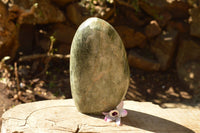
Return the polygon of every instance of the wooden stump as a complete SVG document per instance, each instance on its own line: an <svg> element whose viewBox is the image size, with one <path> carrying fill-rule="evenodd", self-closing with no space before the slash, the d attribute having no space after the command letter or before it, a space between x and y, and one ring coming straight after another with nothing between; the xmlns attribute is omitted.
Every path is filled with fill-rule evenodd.
<svg viewBox="0 0 200 133"><path fill-rule="evenodd" d="M122 119L122 126L117 126L114 121L109 123L104 121L104 116L96 116L86 115L79 112L77 110L72 99L65 100L50 100L30 103L24 104L19 105L5 112L2 116L2 127L1 132L4 133L22 132L25 133L49 133L84 132L119 132L148 133L200 133L200 111L197 109L181 109L177 108L171 109L163 109L158 106L153 104L149 102L145 102L125 101L124 103L124 107L128 112L128 116Z"/></svg>

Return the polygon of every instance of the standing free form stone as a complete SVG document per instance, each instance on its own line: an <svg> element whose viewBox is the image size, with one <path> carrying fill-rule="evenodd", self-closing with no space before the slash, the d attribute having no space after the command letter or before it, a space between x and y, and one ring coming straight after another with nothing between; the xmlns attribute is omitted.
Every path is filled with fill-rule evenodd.
<svg viewBox="0 0 200 133"><path fill-rule="evenodd" d="M122 41L120 37L114 28L109 24L103 20L98 18L89 18L79 26L78 30L77 30L72 42L70 57L70 80L71 86L72 96L75 102L76 107L80 112L90 114L100 114L105 111L108 111L115 108L120 102L124 97L127 91L129 83L130 72L127 60L126 52Z"/></svg>

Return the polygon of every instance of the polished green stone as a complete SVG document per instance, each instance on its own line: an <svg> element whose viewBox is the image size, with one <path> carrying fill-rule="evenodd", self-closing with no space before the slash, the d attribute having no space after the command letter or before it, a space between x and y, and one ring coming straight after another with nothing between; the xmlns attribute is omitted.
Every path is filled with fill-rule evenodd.
<svg viewBox="0 0 200 133"><path fill-rule="evenodd" d="M72 44L70 56L70 80L72 96L75 102L75 104L78 110L83 113L94 114L100 114L104 111L107 111L115 108L124 97L127 91L130 77L130 73L125 49L122 41L120 37L114 28L109 24L103 20L98 18L89 18L84 22L80 25L73 39Z"/></svg>

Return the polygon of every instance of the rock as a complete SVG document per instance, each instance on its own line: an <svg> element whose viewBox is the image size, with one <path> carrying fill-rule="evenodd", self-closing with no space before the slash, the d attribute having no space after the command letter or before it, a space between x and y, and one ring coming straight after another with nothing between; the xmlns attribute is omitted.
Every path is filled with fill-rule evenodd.
<svg viewBox="0 0 200 133"><path fill-rule="evenodd" d="M190 10L191 20L192 20L190 26L190 34L193 36L200 38L200 7L196 8L194 8Z"/></svg>
<svg viewBox="0 0 200 133"><path fill-rule="evenodd" d="M35 45L35 36L36 30L34 25L28 24L22 24L21 26L20 24L19 33L19 40L20 46L18 50L20 52L26 55L27 54L28 54L32 53L34 45Z"/></svg>
<svg viewBox="0 0 200 133"><path fill-rule="evenodd" d="M140 32L135 32L134 29L130 28L127 26L117 26L115 27L118 32L124 43L125 48L133 48L137 46L138 47L143 48L145 46L146 42L146 37Z"/></svg>
<svg viewBox="0 0 200 133"><path fill-rule="evenodd" d="M113 1L97 0L93 0L91 1L87 0L83 0L81 1L76 1L71 4L69 4L66 8L66 15L72 23L78 26L84 21L90 17L97 17L106 20L108 20L114 15L115 11L115 10L112 5L113 5ZM112 21L114 20L109 20Z"/></svg>
<svg viewBox="0 0 200 133"><path fill-rule="evenodd" d="M17 23L18 22L20 24L43 24L54 23L63 22L65 21L65 17L61 10L52 4L51 3L49 0L42 1L40 0L30 0L26 1L22 0L15 0L12 7L9 8L10 12L16 12L19 14Z"/></svg>
<svg viewBox="0 0 200 133"><path fill-rule="evenodd" d="M169 132L178 133L194 133L200 132L200 120L198 116L200 115L199 109L191 108L184 109L178 108L172 108L164 109L156 105L149 102L145 102L127 101L124 102L124 107L128 112L128 116L123 118L122 119L122 126L116 126L115 122L105 122L103 116L96 116L86 115L79 112L77 110L72 99L65 100L50 100L30 103L18 105L11 109L5 112L2 117L3 121L1 132L4 133L14 133L18 132L29 133L36 133L40 132L47 133L52 133L85 132L96 132L101 133L108 132L112 133L121 132L128 132L141 133L148 132L165 133Z"/></svg>
<svg viewBox="0 0 200 133"><path fill-rule="evenodd" d="M139 0L139 5L141 8L142 9L149 15L153 17L154 19L158 21L159 25L162 27L164 27L171 18L171 14L169 14L166 10L168 5L170 5L165 1L167 0L158 0L160 1L154 0L141 0L140 2Z"/></svg>
<svg viewBox="0 0 200 133"><path fill-rule="evenodd" d="M53 2L57 4L57 5L62 7L69 3L75 1L73 0L50 0Z"/></svg>
<svg viewBox="0 0 200 133"><path fill-rule="evenodd" d="M177 58L176 64L178 75L181 81L182 81L189 85L189 87L195 90L199 90L200 93L200 70L199 72L200 68L200 47L199 42L197 42L190 40L183 40L179 48ZM196 93L195 94L196 96Z"/></svg>
<svg viewBox="0 0 200 133"><path fill-rule="evenodd" d="M45 37L38 39L38 44L37 45L41 48L42 48L43 51L48 52L51 41L49 38ZM54 42L54 46L55 48L55 44Z"/></svg>
<svg viewBox="0 0 200 133"><path fill-rule="evenodd" d="M74 37L72 44L70 56L70 77L72 96L74 99L77 107L80 112L85 113L100 114L104 111L107 111L116 107L123 98L128 88L130 75L129 66L127 61L126 52L124 48L123 43L121 39L118 34L113 27L103 20L98 18L90 18L80 25Z"/></svg>
<svg viewBox="0 0 200 133"><path fill-rule="evenodd" d="M57 53L61 54L66 55L70 53L71 45L62 43L58 46L58 50Z"/></svg>
<svg viewBox="0 0 200 133"><path fill-rule="evenodd" d="M145 33L148 38L152 38L160 34L161 33L161 29L158 23L156 22L158 21L152 20L149 25L147 25L145 29Z"/></svg>
<svg viewBox="0 0 200 133"><path fill-rule="evenodd" d="M130 25L135 28L140 27L142 27L149 23L149 22L152 18L149 16L148 16L142 12L140 7L139 6L139 1L125 2L126 1L116 0L114 6L118 11L116 11L120 13L117 13L117 18L118 18L116 22L115 20L115 24L117 23L119 25L123 24L124 25ZM119 20L123 20L124 21L119 21Z"/></svg>
<svg viewBox="0 0 200 133"><path fill-rule="evenodd" d="M171 13L172 17L172 18L177 19L187 19L189 16L189 11L188 13L189 7L189 6L187 2L183 1L173 1L172 4L171 2L167 8L167 10Z"/></svg>
<svg viewBox="0 0 200 133"><path fill-rule="evenodd" d="M77 26L78 26L84 21L88 18L90 17L90 15L88 11L87 12L86 8L82 7L78 2L71 4L66 7L66 15L69 20L74 24Z"/></svg>
<svg viewBox="0 0 200 133"><path fill-rule="evenodd" d="M58 24L54 24L50 29L50 34L51 34L55 37L56 41L55 42L54 47L58 49L57 53L62 54L69 54L70 52L71 45L73 37L76 31L75 28L74 28L70 25L69 24L65 24L57 23Z"/></svg>
<svg viewBox="0 0 200 133"><path fill-rule="evenodd" d="M134 43L133 36L135 32L134 29L130 28L127 26L117 26L115 27L116 31L118 31L119 34L122 39L122 40L124 43L125 48L128 48L135 47Z"/></svg>
<svg viewBox="0 0 200 133"><path fill-rule="evenodd" d="M187 2L190 7L197 7L199 5L199 1L193 0L188 0ZM186 2L183 0L182 0L182 1Z"/></svg>
<svg viewBox="0 0 200 133"><path fill-rule="evenodd" d="M160 26L161 28L162 26L162 28L166 26L171 19L171 17L172 17L170 13L165 11L165 12L160 13L160 15L159 15L155 18L158 22Z"/></svg>
<svg viewBox="0 0 200 133"><path fill-rule="evenodd" d="M137 53L136 51L132 50L131 50L128 55L128 61L130 66L141 69L147 71L159 71L160 67L160 63L153 59L148 58L143 56L142 55Z"/></svg>
<svg viewBox="0 0 200 133"><path fill-rule="evenodd" d="M155 0L151 0L145 1L147 0L143 0L139 1L139 6L149 15L155 17L153 18L157 18L160 13L165 10L168 4L166 1L167 0L158 0L160 1Z"/></svg>
<svg viewBox="0 0 200 133"><path fill-rule="evenodd" d="M55 38L57 42L58 40L58 42L67 44L71 45L73 37L76 31L75 28L72 27L72 26L65 24L58 23L54 25L53 25L50 30L50 34L52 34Z"/></svg>
<svg viewBox="0 0 200 133"><path fill-rule="evenodd" d="M9 57L14 58L17 50L19 46L19 44L17 40L17 36L18 32L17 28L15 24L9 20L8 12L4 4L0 1L0 52L1 50L0 55L0 60L5 56L11 56Z"/></svg>
<svg viewBox="0 0 200 133"><path fill-rule="evenodd" d="M49 38L46 34L54 36L55 40L54 44L54 48L57 49L56 53L63 54L69 54L72 41L73 37L75 33L75 28L67 23L55 23L57 24L52 24L47 26L44 28L39 30L38 41L38 46L44 50L46 53L49 49L49 47L50 43L51 43ZM43 30L44 29L46 30Z"/></svg>
<svg viewBox="0 0 200 133"><path fill-rule="evenodd" d="M177 42L177 35L178 35L177 31L173 30L170 31L164 32L155 40L155 41L151 46L151 50L156 56L159 61L161 66L160 67L161 70L166 70L171 66L174 56L175 50L177 45L176 40Z"/></svg>
<svg viewBox="0 0 200 133"><path fill-rule="evenodd" d="M170 21L167 26L167 30L172 30L172 29L176 30L180 33L185 33L183 34L187 33L185 34L189 33L189 24L184 22L178 21Z"/></svg>
<svg viewBox="0 0 200 133"><path fill-rule="evenodd" d="M137 46L141 48L144 48L146 44L146 37L143 33L139 32L136 32L134 35L133 40L135 41L133 43Z"/></svg>
<svg viewBox="0 0 200 133"><path fill-rule="evenodd" d="M122 12L124 16L123 17L125 16L124 20L125 19L127 19L127 23L128 23L136 27L140 26L144 26L145 25L149 22L150 18L146 16L145 16L142 14L137 13L133 13L133 11L132 10L128 10L127 7L123 8L119 11ZM137 15L138 14L140 15Z"/></svg>
<svg viewBox="0 0 200 133"><path fill-rule="evenodd" d="M178 52L176 61L177 63L176 62L177 67L179 67L183 64L190 61L197 60L200 58L200 47L199 43L200 43L199 41L197 42L194 41L189 39L188 40L184 39L186 40L182 40L178 50Z"/></svg>

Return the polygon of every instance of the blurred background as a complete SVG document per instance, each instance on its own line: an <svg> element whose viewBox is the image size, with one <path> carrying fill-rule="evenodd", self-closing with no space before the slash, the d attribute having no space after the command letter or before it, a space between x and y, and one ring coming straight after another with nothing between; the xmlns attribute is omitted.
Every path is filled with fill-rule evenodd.
<svg viewBox="0 0 200 133"><path fill-rule="evenodd" d="M200 107L199 101L200 93L200 13L199 0L0 0L0 115L6 110L18 104L36 101L52 99L62 99L71 98L69 75L69 63L71 42L78 27L83 21L90 17L98 17L103 19L110 23L118 32L123 41L127 53L131 74L129 89L126 95L126 99L138 101L149 101L164 107Z"/></svg>

